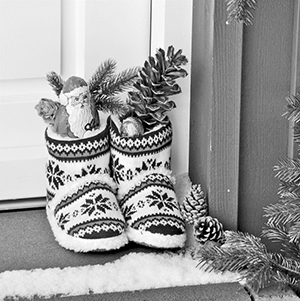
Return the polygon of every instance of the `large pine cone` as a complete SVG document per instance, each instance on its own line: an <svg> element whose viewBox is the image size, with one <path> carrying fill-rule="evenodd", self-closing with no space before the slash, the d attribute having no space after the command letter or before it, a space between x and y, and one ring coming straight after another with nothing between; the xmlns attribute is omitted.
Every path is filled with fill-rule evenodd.
<svg viewBox="0 0 300 301"><path fill-rule="evenodd" d="M176 106L175 102L168 97L181 93L181 87L175 82L179 78L187 77L188 73L181 66L186 64L188 61L186 57L182 53L182 49L175 52L173 46L169 46L166 54L162 48L158 49L154 57L150 56L145 62L141 70L139 71L138 78L134 84L135 90L128 92L129 97L126 102L131 106L134 112L140 119L142 121L146 131L153 128L156 124L165 124L169 121L166 118L166 112L173 110Z"/></svg>
<svg viewBox="0 0 300 301"><path fill-rule="evenodd" d="M210 216L205 216L207 217L202 217L198 219L194 225L194 234L195 240L201 243L205 243L207 241L213 241L223 243L225 240L225 236L223 228L223 226L217 219Z"/></svg>

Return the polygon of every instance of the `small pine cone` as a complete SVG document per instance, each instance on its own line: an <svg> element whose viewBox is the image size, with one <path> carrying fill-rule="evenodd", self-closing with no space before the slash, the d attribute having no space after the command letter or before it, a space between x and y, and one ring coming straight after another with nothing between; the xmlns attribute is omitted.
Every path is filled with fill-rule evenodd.
<svg viewBox="0 0 300 301"><path fill-rule="evenodd" d="M217 242L224 243L225 235L223 228L223 226L217 219L210 216L205 216L207 217L202 217L198 219L194 225L194 234L195 240L201 243L205 243L207 241L213 241Z"/></svg>
<svg viewBox="0 0 300 301"><path fill-rule="evenodd" d="M186 222L190 224L194 224L199 218L207 215L208 207L205 199L204 198L204 194L201 188L201 184L194 184L192 186L188 196L186 197L180 207L181 207L181 211L184 218Z"/></svg>

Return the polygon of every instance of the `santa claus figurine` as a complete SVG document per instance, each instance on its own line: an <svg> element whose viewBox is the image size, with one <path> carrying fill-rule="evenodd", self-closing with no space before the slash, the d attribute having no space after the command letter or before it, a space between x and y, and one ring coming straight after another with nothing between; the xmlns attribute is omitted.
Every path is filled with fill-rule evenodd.
<svg viewBox="0 0 300 301"><path fill-rule="evenodd" d="M97 111L92 101L88 86L84 79L80 78L81 77L71 76L65 83L63 87L62 93L66 96L67 100L67 106L62 105L58 108L53 126L53 131L57 133L63 137L67 136L73 138L83 138L86 132L98 128L100 124L99 120L99 116Z"/></svg>
<svg viewBox="0 0 300 301"><path fill-rule="evenodd" d="M44 120L52 125L52 130L62 137L79 138L83 138L87 131L91 131L100 127L99 115L91 96L88 85L84 79L76 76L71 76L61 87L62 93L66 98L66 106L61 103L52 101L52 100L43 98L36 107L38 114L44 118Z"/></svg>

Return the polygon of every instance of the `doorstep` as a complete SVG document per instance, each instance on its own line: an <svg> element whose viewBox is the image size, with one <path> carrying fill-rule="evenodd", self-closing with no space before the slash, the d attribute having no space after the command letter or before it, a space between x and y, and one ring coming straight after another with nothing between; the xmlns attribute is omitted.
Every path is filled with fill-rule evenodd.
<svg viewBox="0 0 300 301"><path fill-rule="evenodd" d="M295 301L300 300L293 291L289 290L285 292L280 291L276 286L266 288L250 297L249 295L239 283L220 283L218 284L212 284L193 286L175 287L169 288L153 289L137 291L130 291L111 293L97 294L93 294L78 296L53 296L47 299L38 297L31 299L21 298L12 300L23 301L43 301L47 300L52 301ZM7 299L3 301L9 301L12 299Z"/></svg>
<svg viewBox="0 0 300 301"><path fill-rule="evenodd" d="M153 289L137 291L132 291L112 293L96 294L92 294L80 296L72 296L68 297L60 296L54 296L48 299L50 301L123 301L221 301L251 301L251 299L242 286L237 283L222 283L218 284L212 284L193 286L175 287L169 288ZM45 299L36 297L33 301L45 301ZM30 300L23 298L18 299L18 301L30 301Z"/></svg>
<svg viewBox="0 0 300 301"><path fill-rule="evenodd" d="M151 249L141 247L132 245L128 249L124 248L122 251L105 253L100 257L95 254L91 254L73 253L62 248L53 242L53 238L46 217L44 208L37 210L30 210L7 212L0 212L0 225L1 229L0 240L0 250L1 258L0 273L7 270L14 270L23 269L27 270L39 268L43 269L60 266L60 267L97 264L105 264L123 256L133 250L137 252L151 252ZM123 301L197 301L232 300L241 301L245 300L264 301L295 301L300 299L291 291L285 292L279 292L277 288L271 288L265 289L251 297L249 295L239 283L221 283L214 284L176 287L112 293L94 294L67 297L61 296L55 296L46 299L48 300L75 301L94 301L98 300ZM36 297L29 300L46 300L45 298ZM14 300L26 301L30 299L22 298ZM7 298L4 300L12 300Z"/></svg>

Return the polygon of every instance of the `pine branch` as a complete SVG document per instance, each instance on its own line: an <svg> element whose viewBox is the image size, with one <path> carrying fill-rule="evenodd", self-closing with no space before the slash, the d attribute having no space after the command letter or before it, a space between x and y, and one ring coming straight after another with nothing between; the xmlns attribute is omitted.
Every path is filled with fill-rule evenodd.
<svg viewBox="0 0 300 301"><path fill-rule="evenodd" d="M227 11L229 12L228 17L226 24L228 24L233 20L243 23L246 25L252 25L254 20L253 15L250 10L255 10L257 6L257 0L226 0L227 4Z"/></svg>
<svg viewBox="0 0 300 301"><path fill-rule="evenodd" d="M220 247L206 248L199 249L198 258L198 266L204 268L208 271L216 271L223 272L225 271L238 272L241 276L240 280L244 280L254 291L258 291L261 288L272 283L280 281L278 274L281 274L292 279L297 282L300 278L300 267L299 260L284 257L280 254L273 254L268 252L261 240L253 235L245 233L230 231L226 231L226 243ZM280 280L284 282L287 280Z"/></svg>
<svg viewBox="0 0 300 301"><path fill-rule="evenodd" d="M204 268L209 271L213 270L222 272L227 271L236 272L240 273L242 279L256 291L270 281L271 277L269 266L270 255L268 253L265 246L262 244L260 239L250 234L245 234L240 232L226 231L226 243L220 247L215 247L208 249L204 248L200 249L199 260L199 266Z"/></svg>
<svg viewBox="0 0 300 301"><path fill-rule="evenodd" d="M106 95L115 95L115 94L124 92L128 87L132 86L137 76L139 69L140 68L135 67L133 68L127 69L123 71L116 75L114 75L100 87L100 93L102 93Z"/></svg>
<svg viewBox="0 0 300 301"><path fill-rule="evenodd" d="M288 118L288 119L294 121L292 122L298 123L300 120L300 93L297 93L297 96L293 95L286 97L287 105L287 112L282 115Z"/></svg>
<svg viewBox="0 0 300 301"><path fill-rule="evenodd" d="M129 110L129 109L125 103L119 98L114 96L108 96L103 94L101 95L96 95L96 99L95 99L97 102L96 109L105 113L110 113L116 115L117 115L121 118L127 114Z"/></svg>
<svg viewBox="0 0 300 301"><path fill-rule="evenodd" d="M299 144L300 142L300 125L299 123L295 123L293 127L293 132L294 130L293 135L294 141Z"/></svg>
<svg viewBox="0 0 300 301"><path fill-rule="evenodd" d="M273 169L278 173L274 176L276 177L280 180L286 182L300 184L300 160L299 158L295 159L287 158L285 159L281 159L278 165Z"/></svg>
<svg viewBox="0 0 300 301"><path fill-rule="evenodd" d="M273 271L281 273L298 281L300 281L300 264L299 260L295 260L288 258L286 258L280 254L276 253L275 254L271 254L271 258L272 258L269 263L271 268Z"/></svg>
<svg viewBox="0 0 300 301"><path fill-rule="evenodd" d="M300 221L300 199L290 198L286 198L284 199L280 199L277 203L273 204L271 204L263 209L265 212L264 217L268 218L268 220L267 225L274 226L280 225L281 224L285 225L289 223L294 223Z"/></svg>
<svg viewBox="0 0 300 301"><path fill-rule="evenodd" d="M299 244L292 241L291 242L291 238L289 235L289 231L287 227L283 225L275 225L277 226L268 225L268 227L263 229L262 233L262 237L265 237L276 243L276 242L280 243L281 248L280 251L288 257L299 261L300 259L300 246Z"/></svg>
<svg viewBox="0 0 300 301"><path fill-rule="evenodd" d="M92 76L88 83L90 91L92 94L96 91L98 91L103 83L112 77L115 71L116 67L116 63L113 59L109 59L105 61L100 65Z"/></svg>
<svg viewBox="0 0 300 301"><path fill-rule="evenodd" d="M128 87L132 85L136 77L138 72L138 68L131 68L123 71L116 75L114 73L116 66L116 62L112 60L108 60L101 64L98 68L94 74L89 82L89 86L92 98L94 102L97 109L105 112L109 112L121 116L128 112L128 106L117 97L116 98L116 94L124 92Z"/></svg>
<svg viewBox="0 0 300 301"><path fill-rule="evenodd" d="M281 198L287 198L296 199L300 198L300 187L298 183L297 184L284 181L280 181L278 190L278 194L279 194Z"/></svg>
<svg viewBox="0 0 300 301"><path fill-rule="evenodd" d="M300 244L300 220L298 221L296 221L295 224L290 227L289 232L289 236L291 241L298 244L299 246ZM299 261L300 259L300 254L299 255ZM300 248L299 251L300 252Z"/></svg>
<svg viewBox="0 0 300 301"><path fill-rule="evenodd" d="M64 82L60 76L56 73L53 70L46 75L47 80L52 88L56 94L58 96L59 96L63 88Z"/></svg>

